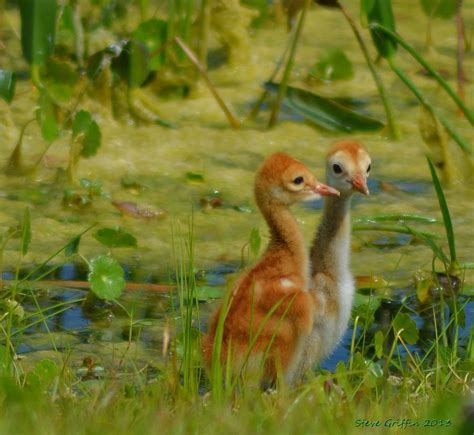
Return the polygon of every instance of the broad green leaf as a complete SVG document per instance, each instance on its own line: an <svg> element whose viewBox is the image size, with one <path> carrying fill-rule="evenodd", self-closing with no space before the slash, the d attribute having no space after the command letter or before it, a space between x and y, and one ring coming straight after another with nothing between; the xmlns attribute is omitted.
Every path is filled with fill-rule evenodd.
<svg viewBox="0 0 474 435"><path fill-rule="evenodd" d="M375 353L377 357L378 358L382 358L383 354L383 348L384 336L382 332L383 331L377 331L374 337L374 341Z"/></svg>
<svg viewBox="0 0 474 435"><path fill-rule="evenodd" d="M16 76L15 72L8 71L0 69L0 97L4 99L8 104L12 101L15 94L16 80Z"/></svg>
<svg viewBox="0 0 474 435"><path fill-rule="evenodd" d="M372 311L376 311L379 307L381 303L381 297L376 295L364 295L359 293L355 293L354 298L353 307L356 308L362 307L363 308L368 308Z"/></svg>
<svg viewBox="0 0 474 435"><path fill-rule="evenodd" d="M354 320L358 317L359 318L358 322L359 326L365 327L369 327L374 321L374 313L379 307L381 303L381 297L374 295L367 296L359 293L354 294L354 302L352 312L352 317Z"/></svg>
<svg viewBox="0 0 474 435"><path fill-rule="evenodd" d="M457 0L421 0L421 5L424 12L428 17L436 17L444 19L449 19L453 17L456 13L457 9Z"/></svg>
<svg viewBox="0 0 474 435"><path fill-rule="evenodd" d="M146 46L150 54L152 54L160 49L167 40L168 24L166 21L156 19L152 19L141 23L138 27L132 34L132 39L140 42ZM149 69L152 71L157 71L164 61L164 51L152 56L149 61Z"/></svg>
<svg viewBox="0 0 474 435"><path fill-rule="evenodd" d="M112 67L127 84L131 88L136 88L142 85L150 73L150 54L148 49L145 44L140 41L132 39L126 44L119 57L112 60Z"/></svg>
<svg viewBox="0 0 474 435"><path fill-rule="evenodd" d="M31 226L30 211L28 207L25 209L24 216L22 226L22 244L21 242L22 250L22 255L26 255L28 253L29 247L31 240Z"/></svg>
<svg viewBox="0 0 474 435"><path fill-rule="evenodd" d="M320 96L305 90L289 86L286 93L285 104L293 110L298 113L317 126L332 131L342 132L367 131L377 131L384 127L384 124L378 120L358 113L343 106L331 99ZM277 91L279 85L272 83L266 85L270 91Z"/></svg>
<svg viewBox="0 0 474 435"><path fill-rule="evenodd" d="M83 135L81 143L82 141L81 155L84 157L89 157L96 154L101 144L101 132L99 126L93 119L89 112L82 110L76 114L72 124L72 135L73 139L77 138L81 134Z"/></svg>
<svg viewBox="0 0 474 435"><path fill-rule="evenodd" d="M352 63L343 51L339 49L326 49L319 60L310 71L310 75L314 76L322 80L326 80L330 81L335 80L347 80L352 78L354 74Z"/></svg>
<svg viewBox="0 0 474 435"><path fill-rule="evenodd" d="M256 257L259 253L261 245L261 236L258 228L252 228L249 240L250 248L251 253Z"/></svg>
<svg viewBox="0 0 474 435"><path fill-rule="evenodd" d="M404 313L398 313L393 320L392 325L396 333L400 333L400 337L407 343L412 345L417 342L419 337L418 332L417 326L415 322L408 314Z"/></svg>
<svg viewBox="0 0 474 435"><path fill-rule="evenodd" d="M119 298L121 295L125 286L124 271L118 262L110 256L103 255L95 258L90 262L88 280L95 295L102 299L111 300Z"/></svg>
<svg viewBox="0 0 474 435"><path fill-rule="evenodd" d="M362 14L366 13L368 24L375 23L380 24L389 29L395 32L395 22L393 14L391 0L374 0L362 2L361 3ZM391 58L395 53L397 49L397 46L395 41L387 35L375 29L370 28L370 32L374 43L380 55L385 58Z"/></svg>
<svg viewBox="0 0 474 435"><path fill-rule="evenodd" d="M73 255L77 253L78 251L79 245L81 240L81 236L76 236L69 242L65 248L65 255L68 257Z"/></svg>
<svg viewBox="0 0 474 435"><path fill-rule="evenodd" d="M427 158L433 182L442 214L445 229L449 247L451 264L452 267L455 267L457 262L456 247L454 232L451 218L449 210L443 190L432 161L428 158Z"/></svg>
<svg viewBox="0 0 474 435"><path fill-rule="evenodd" d="M110 248L125 247L137 247L137 239L131 234L120 227L117 226L113 228L104 228L100 229L94 234L94 238L101 243L106 246Z"/></svg>
<svg viewBox="0 0 474 435"><path fill-rule="evenodd" d="M20 13L21 17L21 39L23 54L25 58L30 64L41 66L45 64L47 58L53 51L54 47L56 20L56 13L57 7L56 0L19 0Z"/></svg>
<svg viewBox="0 0 474 435"><path fill-rule="evenodd" d="M36 111L36 115L37 121L40 126L42 136L47 142L51 142L55 140L59 135L59 129L56 120L53 103L50 97L44 92L42 92L39 99L39 106Z"/></svg>

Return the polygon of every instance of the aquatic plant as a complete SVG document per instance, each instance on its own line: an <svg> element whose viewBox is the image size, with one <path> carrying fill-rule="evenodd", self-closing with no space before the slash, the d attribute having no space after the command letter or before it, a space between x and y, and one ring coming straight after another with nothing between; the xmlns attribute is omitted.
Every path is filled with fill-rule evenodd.
<svg viewBox="0 0 474 435"><path fill-rule="evenodd" d="M418 62L422 65L447 93L466 117L470 124L474 126L474 115L466 106L459 96L453 91L448 83L441 76L420 54L395 31L394 20L391 5L391 1L383 1L376 0L366 2L372 7L363 9L367 15L368 25L370 30L376 47L380 56L388 61L391 68L400 79L413 93L422 105L436 117L456 143L460 146L463 151L469 154L471 153L471 147L467 141L458 133L447 119L434 108L408 76L395 64L395 57L398 45L402 47Z"/></svg>

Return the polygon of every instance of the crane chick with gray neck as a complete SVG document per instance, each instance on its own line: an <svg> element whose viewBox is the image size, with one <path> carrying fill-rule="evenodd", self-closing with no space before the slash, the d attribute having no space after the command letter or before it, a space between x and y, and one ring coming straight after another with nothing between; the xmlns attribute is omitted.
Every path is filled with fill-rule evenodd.
<svg viewBox="0 0 474 435"><path fill-rule="evenodd" d="M350 209L352 196L357 191L368 196L367 180L371 167L371 159L364 147L356 141L346 140L335 143L328 152L326 162L326 170L327 184L340 191L340 197L325 197L323 216L318 228L310 253L311 275L310 292L315 301L316 311L311 334L305 339L303 354L301 358L298 371L301 376L333 351L346 331L350 316L355 289L355 284L350 269L350 248L351 230Z"/></svg>

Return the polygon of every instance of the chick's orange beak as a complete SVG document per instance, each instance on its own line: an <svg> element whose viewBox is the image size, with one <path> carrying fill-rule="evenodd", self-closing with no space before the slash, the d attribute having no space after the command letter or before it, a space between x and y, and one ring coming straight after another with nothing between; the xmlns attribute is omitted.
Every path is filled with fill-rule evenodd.
<svg viewBox="0 0 474 435"><path fill-rule="evenodd" d="M365 195L369 195L369 191L365 177L363 175L359 174L352 179L351 182L353 189Z"/></svg>
<svg viewBox="0 0 474 435"><path fill-rule="evenodd" d="M322 183L316 181L313 187L314 192L323 196L340 196L340 192L337 190L329 186Z"/></svg>

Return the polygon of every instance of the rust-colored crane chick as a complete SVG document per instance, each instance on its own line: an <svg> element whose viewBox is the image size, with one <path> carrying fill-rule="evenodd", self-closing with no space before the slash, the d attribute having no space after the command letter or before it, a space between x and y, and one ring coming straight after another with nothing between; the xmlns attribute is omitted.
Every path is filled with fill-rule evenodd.
<svg viewBox="0 0 474 435"><path fill-rule="evenodd" d="M304 164L283 153L276 153L265 160L257 172L255 182L255 196L257 204L269 227L270 242L262 258L254 266L239 277L229 297L227 307L221 306L211 319L209 330L203 341L203 352L206 365L211 368L215 338L220 316L224 319L220 362L225 366L230 363L234 374L257 372L262 385L273 385L280 373L288 382L292 381L294 371L302 349L303 338L311 332L314 308L313 301L308 292L309 264L308 255L300 229L289 208L294 203L319 197L319 195L339 195L338 191L318 182Z"/></svg>

